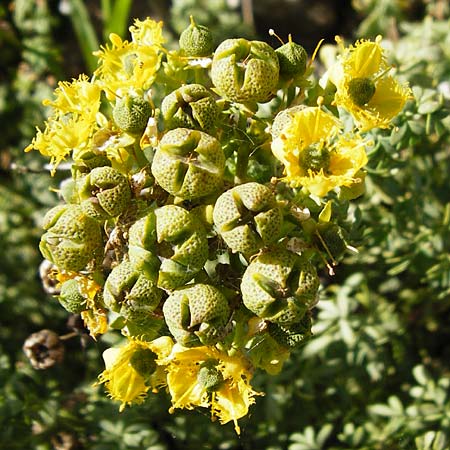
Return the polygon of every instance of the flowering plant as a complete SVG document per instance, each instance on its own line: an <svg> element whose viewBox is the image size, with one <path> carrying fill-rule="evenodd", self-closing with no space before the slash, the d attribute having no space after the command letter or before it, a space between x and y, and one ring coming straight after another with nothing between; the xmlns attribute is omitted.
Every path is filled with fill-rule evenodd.
<svg viewBox="0 0 450 450"><path fill-rule="evenodd" d="M341 53L319 81L304 48L290 39L275 49L265 42L229 38L214 49L211 31L192 20L180 37L177 50L166 49L161 22L135 20L129 42L112 33L109 44L97 51L98 66L91 78L83 75L71 82L60 82L51 102L52 114L26 150L36 150L50 158L53 173L63 161L69 161L71 176L59 186L62 203L45 214L40 249L48 264L47 275L56 282L58 300L69 312L78 313L94 339L111 330L120 330L125 344L104 351L105 369L98 378L113 399L120 401L120 409L145 400L149 391L168 390L174 408L206 407L222 424L232 421L239 434L238 420L246 415L259 394L251 384L255 370L278 374L294 348L311 338L312 310L320 298L320 275L326 268L329 274L351 246L343 217L350 201L363 194L367 150L373 144L363 134L376 127L387 128L412 93L394 79L379 38L345 48L340 38Z"/></svg>

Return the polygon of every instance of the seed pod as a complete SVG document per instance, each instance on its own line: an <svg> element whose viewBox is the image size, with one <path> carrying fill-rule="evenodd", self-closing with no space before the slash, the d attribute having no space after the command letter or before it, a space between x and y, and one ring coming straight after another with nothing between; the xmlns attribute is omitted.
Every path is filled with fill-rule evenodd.
<svg viewBox="0 0 450 450"><path fill-rule="evenodd" d="M88 150L74 151L73 156L74 163L71 168L72 175L74 179L79 177L81 173L82 174L86 174L96 167L111 166L111 162L105 154L89 149Z"/></svg>
<svg viewBox="0 0 450 450"><path fill-rule="evenodd" d="M77 314L81 312L86 309L86 298L81 294L80 289L79 282L75 279L71 279L64 282L61 287L61 291L58 299L61 305L70 313Z"/></svg>
<svg viewBox="0 0 450 450"><path fill-rule="evenodd" d="M251 102L266 102L271 98L277 87L279 76L279 65L278 58L274 50L267 43L259 41L249 41L242 38L237 39L227 39L218 46L214 53L211 70L211 78L218 93L228 100L240 103Z"/></svg>
<svg viewBox="0 0 450 450"><path fill-rule="evenodd" d="M168 328L177 341L177 342L186 347L193 347L203 345L212 345L216 343L224 337L230 313L227 300L223 294L216 288L210 285L204 284L194 284L176 290L168 297L163 306L164 315Z"/></svg>
<svg viewBox="0 0 450 450"><path fill-rule="evenodd" d="M275 52L278 58L280 67L280 76L289 79L303 75L306 69L307 60L308 56L306 50L300 45L290 40L288 42L275 50Z"/></svg>
<svg viewBox="0 0 450 450"><path fill-rule="evenodd" d="M183 285L194 277L196 273L202 269L208 257L208 245L205 231L202 226L191 213L176 205L166 205L151 212L131 226L129 233L129 256L132 264L147 273L156 275L158 287L168 290L172 290Z"/></svg>
<svg viewBox="0 0 450 450"><path fill-rule="evenodd" d="M89 262L94 261L102 254L103 248L103 242L100 224L94 219L85 214L81 206L70 204L68 205L59 205L51 209L44 218L44 229L46 231L41 238L39 247L44 257L61 269L75 271L83 270Z"/></svg>
<svg viewBox="0 0 450 450"><path fill-rule="evenodd" d="M316 297L319 285L319 280L314 266L302 257L282 248L276 248L268 251L256 257L249 265L244 273L241 285L242 298L245 305L248 309L258 316L269 321L284 325L291 325L300 321L308 309L316 303Z"/></svg>
<svg viewBox="0 0 450 450"><path fill-rule="evenodd" d="M335 261L339 261L344 255L347 249L347 238L348 240L347 232L342 228L336 224L329 222L325 223L321 223L317 225L316 233L314 235L314 242L320 250L332 257Z"/></svg>
<svg viewBox="0 0 450 450"><path fill-rule="evenodd" d="M219 109L211 93L203 86L199 84L188 84L177 89L164 98L161 105L161 109L165 123L166 129L183 128L195 129L209 132L213 127L218 117Z"/></svg>
<svg viewBox="0 0 450 450"><path fill-rule="evenodd" d="M51 330L43 329L38 332L31 334L26 340L23 346L23 350L26 355L35 369L47 369L62 361L64 356L64 347L62 342L57 334Z"/></svg>
<svg viewBox="0 0 450 450"><path fill-rule="evenodd" d="M251 256L264 246L275 241L282 223L282 213L270 188L255 182L250 182L235 187L225 192L218 198L214 207L213 215L214 223L218 232L233 252L240 252L247 256Z"/></svg>
<svg viewBox="0 0 450 450"><path fill-rule="evenodd" d="M99 167L94 169L79 181L78 186L78 194L81 201L81 205L86 214L92 217L100 220L120 215L129 205L131 198L131 190L127 178L117 170L111 167Z"/></svg>
<svg viewBox="0 0 450 450"><path fill-rule="evenodd" d="M219 141L213 137L201 131L179 128L167 132L161 140L155 153L151 169L156 180L162 188L171 194L182 199L197 199L213 193L222 185L222 180L225 167L225 158Z"/></svg>
<svg viewBox="0 0 450 450"><path fill-rule="evenodd" d="M211 31L206 27L195 23L192 15L190 18L191 22L188 28L182 31L180 35L179 42L180 49L186 56L195 57L202 57L210 55L213 49L213 37Z"/></svg>
<svg viewBox="0 0 450 450"><path fill-rule="evenodd" d="M141 97L129 95L125 95L124 97L117 99L116 103L113 109L113 117L114 121L119 128L127 133L136 134L142 132L146 127L148 120L152 113L152 109L151 105L148 101Z"/></svg>
<svg viewBox="0 0 450 450"><path fill-rule="evenodd" d="M286 326L273 323L269 323L267 329L269 334L281 345L292 348L304 343L311 335L311 312L307 311L300 322Z"/></svg>
<svg viewBox="0 0 450 450"><path fill-rule="evenodd" d="M103 296L106 307L114 312L118 313L128 321L132 323L142 324L153 319L152 314L160 302L163 291L156 286L156 282L139 271L128 261L123 261L111 271L105 283Z"/></svg>

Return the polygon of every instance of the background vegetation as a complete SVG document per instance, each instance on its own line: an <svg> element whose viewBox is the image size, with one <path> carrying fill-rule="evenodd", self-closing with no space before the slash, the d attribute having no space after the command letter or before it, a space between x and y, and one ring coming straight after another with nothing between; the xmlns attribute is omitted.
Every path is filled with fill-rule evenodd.
<svg viewBox="0 0 450 450"><path fill-rule="evenodd" d="M0 447L6 450L21 449L105 449L269 449L308 450L331 449L405 449L444 450L450 448L450 237L449 168L450 132L450 35L449 8L446 1L358 0L349 1L199 0L147 1L15 0L0 5L0 318ZM373 136L376 142L368 167L367 192L347 214L352 226L351 241L360 254L347 256L332 278L323 273L324 289L314 315L314 338L294 354L278 377L257 376L256 385L267 393L242 421L240 438L231 427L212 423L206 414L183 412L168 414L169 401L160 396L118 414L118 409L93 382L103 367L101 351L116 338L108 335L97 342L86 338L75 317L70 317L43 288L38 273L41 257L37 249L43 213L58 200L51 187L58 187L58 177L51 178L41 156L22 152L47 115L41 99L50 97L57 82L92 70L91 54L112 30L126 37L131 17L164 19L169 40L176 41L176 35L187 26L189 14L212 29L218 41L235 35L254 37L273 43L266 30L273 27L282 37L290 33L311 52L321 37L331 44L336 33L349 38L387 36L393 63L399 67L399 75L409 81L415 95L397 120L398 127ZM64 363L44 371L34 370L21 350L26 337L45 327L63 335L76 330L76 338L67 341Z"/></svg>

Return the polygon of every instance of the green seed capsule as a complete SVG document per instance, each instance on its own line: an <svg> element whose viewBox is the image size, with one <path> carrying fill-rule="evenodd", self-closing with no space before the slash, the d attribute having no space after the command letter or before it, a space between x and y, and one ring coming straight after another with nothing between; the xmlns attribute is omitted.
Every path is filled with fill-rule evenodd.
<svg viewBox="0 0 450 450"><path fill-rule="evenodd" d="M185 347L192 347L204 345L213 345L223 338L226 332L226 326L228 322L230 313L228 303L225 297L218 289L213 286L205 284L194 284L176 290L168 297L163 306L163 312L169 330L178 342Z"/></svg>
<svg viewBox="0 0 450 450"><path fill-rule="evenodd" d="M161 109L165 123L166 129L183 128L197 129L207 132L213 128L219 113L219 109L212 95L204 86L197 84L188 84L177 89L163 99Z"/></svg>
<svg viewBox="0 0 450 450"><path fill-rule="evenodd" d="M61 291L58 299L60 303L67 311L71 313L78 314L86 309L86 298L81 294L78 281L74 279L70 279L63 283L61 287Z"/></svg>
<svg viewBox="0 0 450 450"><path fill-rule="evenodd" d="M203 57L208 56L212 53L213 47L213 37L211 32L207 27L196 24L192 16L190 18L191 24L180 34L179 42L180 49L186 56L193 57Z"/></svg>
<svg viewBox="0 0 450 450"><path fill-rule="evenodd" d="M290 41L289 42L276 49L275 51L278 57L280 68L280 76L286 78L290 78L303 75L306 69L307 60L308 56L306 50L300 45L294 42Z"/></svg>
<svg viewBox="0 0 450 450"><path fill-rule="evenodd" d="M213 360L209 360L202 364L197 376L198 382L205 388L207 392L213 392L219 389L222 384L224 380L223 375L217 367L218 362Z"/></svg>
<svg viewBox="0 0 450 450"><path fill-rule="evenodd" d="M111 167L99 167L94 169L82 179L78 182L78 193L83 209L87 215L97 219L103 219L111 217L115 217L122 213L129 205L131 200L131 189L126 177L117 170Z"/></svg>
<svg viewBox="0 0 450 450"><path fill-rule="evenodd" d="M316 298L319 285L319 280L314 266L302 257L287 250L281 248L270 250L256 257L249 265L244 274L241 285L241 289L244 305L257 316L269 321L284 325L291 325L300 321L305 314L316 302Z"/></svg>
<svg viewBox="0 0 450 450"><path fill-rule="evenodd" d="M108 309L118 313L129 322L141 324L152 320L152 313L159 304L162 297L163 291L158 288L155 281L139 271L129 261L123 261L111 271L106 281L104 288L104 302Z"/></svg>
<svg viewBox="0 0 450 450"><path fill-rule="evenodd" d="M349 81L348 86L348 92L350 97L355 104L361 107L368 103L371 99L375 93L376 88L374 83L368 78L354 78Z"/></svg>
<svg viewBox="0 0 450 450"><path fill-rule="evenodd" d="M141 348L134 352L130 359L130 364L142 377L147 378L151 376L155 371L157 367L155 360L157 359L157 355L149 349L145 348Z"/></svg>
<svg viewBox="0 0 450 450"><path fill-rule="evenodd" d="M41 238L39 247L44 257L61 269L75 271L83 270L90 262L94 262L100 257L103 252L103 240L101 228L99 222L85 214L80 205L68 204L70 205L59 205L49 211L44 218L44 228L46 231Z"/></svg>
<svg viewBox="0 0 450 450"><path fill-rule="evenodd" d="M222 185L225 166L225 158L219 141L213 137L201 131L182 128L177 128L166 133L162 139L155 153L151 169L153 175L160 186L172 195L189 200L200 198L213 193Z"/></svg>
<svg viewBox="0 0 450 450"><path fill-rule="evenodd" d="M211 71L211 78L216 89L221 96L231 101L240 103L251 102L266 102L271 98L277 87L279 76L279 65L278 58L274 50L267 43L259 41L248 41L240 37L239 39L228 39L221 43L214 53Z"/></svg>
<svg viewBox="0 0 450 450"><path fill-rule="evenodd" d="M235 187L225 192L218 198L214 207L213 215L214 223L218 232L233 252L240 252L248 256L255 254L260 248L275 241L282 223L282 213L270 188L255 182L250 182Z"/></svg>
<svg viewBox="0 0 450 450"><path fill-rule="evenodd" d="M126 95L123 97L118 99L113 109L113 117L114 121L119 128L124 131L133 134L142 132L146 126L149 118L152 113L152 107L148 101L141 97Z"/></svg>

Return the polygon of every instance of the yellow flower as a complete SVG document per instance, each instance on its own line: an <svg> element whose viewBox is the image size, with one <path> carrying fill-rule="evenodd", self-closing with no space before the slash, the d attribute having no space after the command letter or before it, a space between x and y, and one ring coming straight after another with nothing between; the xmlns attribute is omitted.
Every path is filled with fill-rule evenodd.
<svg viewBox="0 0 450 450"><path fill-rule="evenodd" d="M126 345L119 348L109 348L103 354L106 369L99 376L99 383L105 383L105 385L110 397L121 402L120 409L121 412L126 406L134 403L139 404L143 402L147 394L150 389L156 390L159 387L165 384L165 375L164 368L159 365L159 358L166 358L170 353L173 343L169 337L163 336L151 342L142 341L135 339L129 339Z"/></svg>
<svg viewBox="0 0 450 450"><path fill-rule="evenodd" d="M285 165L285 181L294 187L304 187L316 196L324 196L331 190L340 186L350 186L354 183L359 181L357 173L367 162L367 157L365 151L366 142L358 135L339 135L340 123L334 116L325 112L319 107L308 107L294 114L277 138L272 143L272 151L277 159Z"/></svg>
<svg viewBox="0 0 450 450"><path fill-rule="evenodd" d="M375 127L385 128L389 127L391 121L402 109L407 99L411 97L411 91L407 85L401 85L389 74L390 68L387 63L380 43L382 38L378 36L374 42L363 40L357 41L355 45L344 50L340 37L335 38L343 49L343 53L337 63L329 69L328 78L336 87L335 104L344 108L352 115L358 128L363 132Z"/></svg>
<svg viewBox="0 0 450 450"><path fill-rule="evenodd" d="M161 61L161 45L164 41L162 37L162 22L157 23L148 18L144 21L136 20L134 26L130 27L132 42L124 41L116 33L111 33L109 37L112 45L102 46L100 50L94 53L99 59L99 66L94 73L105 92L108 100L114 100L116 96L129 91L138 92L149 89L154 80Z"/></svg>
<svg viewBox="0 0 450 450"><path fill-rule="evenodd" d="M81 74L78 79L71 82L60 82L54 92L56 99L53 101L47 99L42 102L45 105L53 107L54 111L62 115L70 113L78 114L79 116L83 116L83 119L89 122L95 122L100 105L100 99L101 89L97 84L89 80L88 76Z"/></svg>
<svg viewBox="0 0 450 450"><path fill-rule="evenodd" d="M217 417L223 425L233 420L236 432L241 433L237 421L248 413L249 406L254 403L254 396L259 394L251 388L252 369L250 363L240 354L231 356L212 347L205 346L192 348L185 348L176 343L167 361L167 384L172 400L171 412L177 408L211 407L212 417Z"/></svg>
<svg viewBox="0 0 450 450"><path fill-rule="evenodd" d="M150 46L159 46L166 42L162 34L163 21L157 22L149 18L147 18L143 21L135 18L134 25L129 27L129 30L132 37L132 41L139 45Z"/></svg>
<svg viewBox="0 0 450 450"><path fill-rule="evenodd" d="M73 150L80 150L88 147L90 138L97 127L96 118L100 105L100 88L95 84L89 81L85 75L81 75L78 80L71 82L60 82L54 93L56 98L54 101L44 100L43 104L53 107L53 112L46 123L44 131L37 128L37 133L31 144L25 148L26 152L36 149L44 156L50 157L50 162L53 166L53 174L58 164L69 156Z"/></svg>

